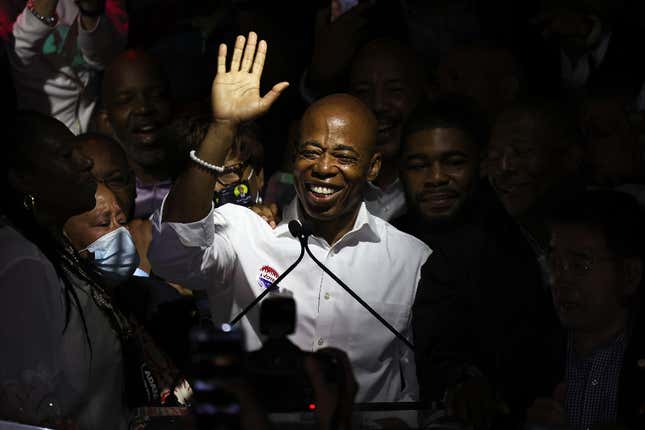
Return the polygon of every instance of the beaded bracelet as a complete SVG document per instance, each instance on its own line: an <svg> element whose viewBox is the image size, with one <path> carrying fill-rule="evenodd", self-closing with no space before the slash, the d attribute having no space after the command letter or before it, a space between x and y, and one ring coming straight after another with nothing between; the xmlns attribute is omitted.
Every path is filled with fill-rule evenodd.
<svg viewBox="0 0 645 430"><path fill-rule="evenodd" d="M46 17L42 15L36 11L32 1L30 0L27 5L27 9L29 10L32 15L45 24L51 27L55 26L58 20L58 17L55 11L53 16Z"/></svg>
<svg viewBox="0 0 645 430"><path fill-rule="evenodd" d="M196 156L196 152L195 150L191 150L189 154L192 161L202 167L215 173L220 174L224 172L225 168L222 166L217 166L213 164L207 162L201 159Z"/></svg>

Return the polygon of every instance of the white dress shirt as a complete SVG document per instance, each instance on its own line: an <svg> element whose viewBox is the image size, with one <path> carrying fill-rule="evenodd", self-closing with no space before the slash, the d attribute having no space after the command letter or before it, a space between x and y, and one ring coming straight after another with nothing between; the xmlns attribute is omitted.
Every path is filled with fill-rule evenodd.
<svg viewBox="0 0 645 430"><path fill-rule="evenodd" d="M381 188L369 182L366 188L364 198L368 209L370 213L386 221L390 221L406 213L406 203L404 190L401 181L397 178L393 183L383 188Z"/></svg>
<svg viewBox="0 0 645 430"><path fill-rule="evenodd" d="M160 222L163 208L152 216L153 236L149 256L154 271L168 280L179 282L190 288L207 288L215 323L227 322L261 293L276 278L296 260L300 252L300 243L288 230L288 221L301 218L297 197L284 209L282 221L274 230L263 219L247 208L231 204L214 209L203 220L186 224ZM419 397L413 352L390 332L316 265L310 257L306 257L280 284L280 292L293 295L296 302L297 321L296 332L289 338L303 350L312 351L331 345L348 352L359 386L357 402L415 401ZM309 242L312 253L407 338L411 339L411 311L422 267L431 251L424 243L370 214L362 203L353 229L331 246L323 239L311 235ZM241 320L247 348L252 351L261 347L259 331L259 306Z"/></svg>

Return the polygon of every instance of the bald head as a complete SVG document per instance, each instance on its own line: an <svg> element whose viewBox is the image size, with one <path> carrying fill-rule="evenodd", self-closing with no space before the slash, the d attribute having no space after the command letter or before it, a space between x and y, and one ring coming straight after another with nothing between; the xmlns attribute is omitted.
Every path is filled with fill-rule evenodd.
<svg viewBox="0 0 645 430"><path fill-rule="evenodd" d="M362 138L354 142L366 150L370 155L374 154L377 128L377 122L375 117L368 107L359 99L349 94L334 94L318 100L311 105L305 112L300 124L301 132L301 136L304 128L313 124L320 124L325 123L327 128L332 124L343 130L347 130Z"/></svg>
<svg viewBox="0 0 645 430"><path fill-rule="evenodd" d="M103 98L106 99L110 98L124 83L123 80L127 81L130 74L143 74L152 79L160 80L166 83L166 78L159 63L156 58L142 51L136 50L127 50L116 57L105 71L102 90Z"/></svg>

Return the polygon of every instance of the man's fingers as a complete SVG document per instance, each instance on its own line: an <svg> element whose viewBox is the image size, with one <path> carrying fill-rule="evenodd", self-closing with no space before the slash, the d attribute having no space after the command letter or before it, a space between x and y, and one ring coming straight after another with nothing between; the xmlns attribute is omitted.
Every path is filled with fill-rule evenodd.
<svg viewBox="0 0 645 430"><path fill-rule="evenodd" d="M262 40L259 43L252 69L252 73L257 75L261 75L264 66L267 50L267 45L266 41Z"/></svg>
<svg viewBox="0 0 645 430"><path fill-rule="evenodd" d="M275 85L262 99L263 103L267 109L273 104L284 90L289 86L289 82L282 82Z"/></svg>
<svg viewBox="0 0 645 430"><path fill-rule="evenodd" d="M248 36L241 67L241 72L249 72L252 65L257 43L257 34L254 32L250 32Z"/></svg>
<svg viewBox="0 0 645 430"><path fill-rule="evenodd" d="M240 35L236 39L232 58L230 71L233 72L239 71L240 66L240 62L242 55L245 43L245 37Z"/></svg>
<svg viewBox="0 0 645 430"><path fill-rule="evenodd" d="M226 44L221 43L219 46L217 64L217 72L218 74L222 74L226 73L226 62L227 48Z"/></svg>

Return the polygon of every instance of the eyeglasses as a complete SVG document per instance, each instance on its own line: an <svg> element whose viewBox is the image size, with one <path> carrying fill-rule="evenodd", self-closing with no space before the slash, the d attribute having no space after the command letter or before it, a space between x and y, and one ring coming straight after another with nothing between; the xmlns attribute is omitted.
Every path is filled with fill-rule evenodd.
<svg viewBox="0 0 645 430"><path fill-rule="evenodd" d="M243 177L244 173L249 166L251 166L251 172L247 176L246 180L249 180L252 175L254 170L251 164L251 160L249 159L233 165L226 166L224 172L218 176L217 181L222 185L227 186L239 182Z"/></svg>
<svg viewBox="0 0 645 430"><path fill-rule="evenodd" d="M559 271L562 272L566 272L576 277L580 278L585 276L601 263L606 262L613 261L617 258L608 256L589 256L573 253L569 253L565 256L554 252L550 252L547 258L549 269L555 273Z"/></svg>

